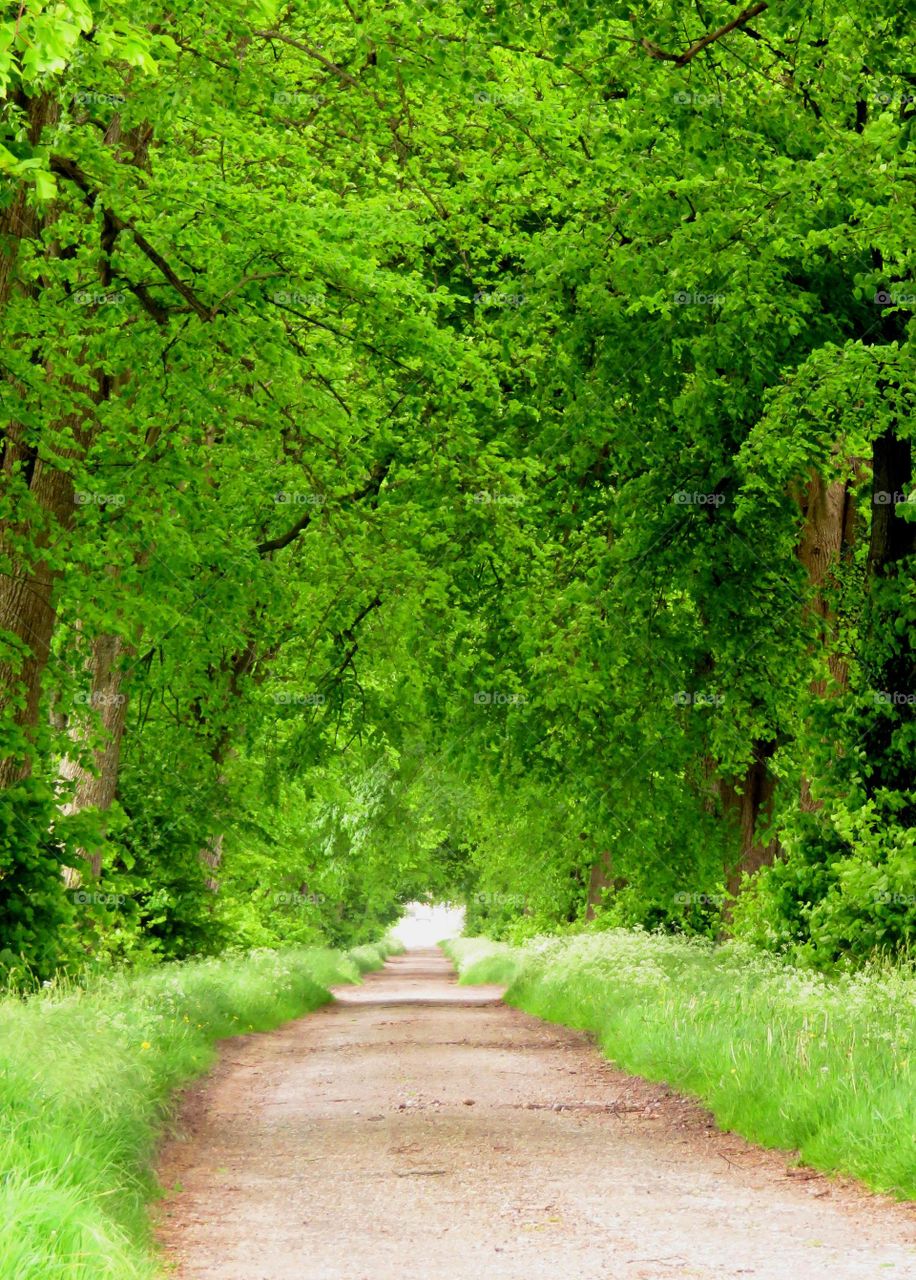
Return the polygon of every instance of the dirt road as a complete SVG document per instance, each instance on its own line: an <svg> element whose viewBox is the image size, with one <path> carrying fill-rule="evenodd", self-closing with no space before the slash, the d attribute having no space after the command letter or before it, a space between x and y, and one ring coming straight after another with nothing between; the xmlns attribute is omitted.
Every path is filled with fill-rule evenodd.
<svg viewBox="0 0 916 1280"><path fill-rule="evenodd" d="M178 1136L165 1150L159 1171L165 1186L182 1186L163 1204L161 1238L182 1280L663 1280L673 1277L772 1280L869 1280L916 1277L916 1219L912 1210L789 1168L789 1159L720 1133L696 1105L613 1069L581 1035L545 1024L501 1004L496 988L460 988L441 954L425 951L393 959L361 987L339 990L337 1002L274 1033L228 1042L215 1071L187 1094Z"/></svg>

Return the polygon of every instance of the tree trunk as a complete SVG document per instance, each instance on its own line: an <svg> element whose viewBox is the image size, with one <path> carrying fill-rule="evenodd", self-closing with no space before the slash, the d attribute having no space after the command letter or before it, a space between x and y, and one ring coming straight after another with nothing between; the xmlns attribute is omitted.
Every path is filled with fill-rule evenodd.
<svg viewBox="0 0 916 1280"><path fill-rule="evenodd" d="M825 482L820 473L815 471L811 475L800 505L804 520L802 535L797 554L807 571L809 581L815 589L814 598L809 608L820 620L820 637L827 650L826 655L830 679L814 680L809 688L817 697L832 696L848 688L849 672L846 660L832 648L837 621L830 608L825 589L829 584L835 569L855 542L856 526L856 511L848 483L844 481ZM804 811L813 812L821 806L812 798L809 779L803 774L800 785L800 805Z"/></svg>
<svg viewBox="0 0 916 1280"><path fill-rule="evenodd" d="M826 598L825 588L829 586L833 572L855 540L855 510L848 484L842 480L827 484L818 472L813 472L800 505L804 519L801 539L797 551L798 558L806 569L815 593L810 609L821 621L821 639L827 647L827 662L833 680L840 689L845 689L848 683L848 669L845 660L833 651L830 641L835 631L836 621ZM826 680L818 680L812 684L811 691L821 697L828 692Z"/></svg>
<svg viewBox="0 0 916 1280"><path fill-rule="evenodd" d="M14 421L5 432L0 473L8 486L16 470L25 478L33 501L44 517L44 530L34 538L35 559L27 568L15 551L21 539L27 540L34 521L9 522L0 531L0 555L11 560L14 572L0 574L0 630L11 633L19 654L0 661L0 712L7 710L14 726L22 731L23 738L0 762L0 787L8 786L31 773L30 745L38 726L42 674L47 664L55 621L53 597L56 574L41 554L48 546L51 529L60 524L68 525L73 516L73 487L69 477L40 460L36 449L24 442L21 426ZM28 186L21 184L0 219L0 311L4 310L17 284L16 269L21 244L39 237L44 220L29 199ZM29 143L37 145L45 125L53 120L57 107L48 96L17 102L27 112ZM34 293L35 286L18 286ZM18 706L10 706L18 693Z"/></svg>
<svg viewBox="0 0 916 1280"><path fill-rule="evenodd" d="M91 662L92 676L89 706L97 713L101 730L105 736L104 744L94 752L95 771L88 770L77 758L65 757L60 768L60 778L77 784L73 796L61 809L66 814L73 814L90 807L103 811L109 809L116 795L122 738L126 719L127 698L121 691L121 657L129 651L120 636L104 634L93 639ZM90 874L97 878L101 870L101 854L97 850L90 854L80 849L81 855L88 861ZM75 883L79 878L77 871L67 868L64 875L69 883ZM82 735L77 730L72 735L77 743Z"/></svg>
<svg viewBox="0 0 916 1280"><path fill-rule="evenodd" d="M614 882L612 874L612 855L610 850L602 850L591 867L587 895L586 920L591 920L595 918L603 901L605 891L613 886Z"/></svg>
<svg viewBox="0 0 916 1280"><path fill-rule="evenodd" d="M41 554L47 547L53 530L72 527L74 490L71 477L34 456L27 460L32 469L29 491L44 517L44 528L35 538L36 559L27 567L11 551L17 540L28 533L23 525L8 525L0 535L0 549L11 558L18 571L0 576L0 629L12 633L22 656L0 662L0 710L7 709L18 693L19 701L12 714L13 723L23 732L23 741L0 761L0 787L5 787L30 774L32 763L30 746L38 729L42 679L50 654L50 647L56 619L54 596L58 573ZM8 472L14 454L23 452L17 442L11 441L4 456L4 471Z"/></svg>
<svg viewBox="0 0 916 1280"><path fill-rule="evenodd" d="M0 554L11 559L15 572L0 575L0 629L11 632L22 655L0 662L0 713L17 697L12 717L14 725L22 731L22 739L0 763L0 788L29 775L32 765L31 745L38 727L42 682L56 620L54 596L59 574L42 555L57 531L71 529L74 518L74 485L69 473L42 461L35 446L24 443L21 427L14 421L5 434L0 473L9 484L15 469L27 479L30 495L44 518L39 523L30 516L0 528ZM21 246L25 241L36 240L58 215L54 204L41 214L30 202L29 190L23 183L0 218L0 313L16 287L37 293L36 284L22 285L15 274ZM115 114L104 139L126 162L145 168L152 130L144 124L122 136L120 118ZM50 95L22 97L16 103L27 114L29 142L39 146L45 127L56 122L59 107ZM55 439L55 454L62 459L77 458L85 452L96 426L81 413L67 416L61 438L73 437L76 445L64 446ZM110 255L118 231L105 224L101 237L100 285L107 288L111 281ZM98 371L93 400L100 405L115 389L106 373ZM26 565L18 548L32 537L33 556ZM49 379L54 379L53 358L46 368ZM54 244L46 251L54 256L60 249Z"/></svg>
<svg viewBox="0 0 916 1280"><path fill-rule="evenodd" d="M753 759L742 779L717 778L715 785L723 816L733 827L736 833L738 850L737 857L726 869L726 886L729 894L737 895L744 874L753 875L763 866L771 864L779 854L779 843L776 838L765 842L759 838L758 831L761 821L771 816L776 780L769 771L768 762L775 748L773 743L756 742L753 747Z"/></svg>
<svg viewBox="0 0 916 1280"><path fill-rule="evenodd" d="M220 833L210 837L199 853L200 862L213 872L217 871L221 864L224 840L224 833ZM214 875L208 875L205 880L205 886L211 893L217 893L220 884ZM222 777L219 782L224 783Z"/></svg>
<svg viewBox="0 0 916 1280"><path fill-rule="evenodd" d="M849 676L846 660L833 649L836 621L827 597L833 572L855 540L856 513L849 487L845 481L826 482L817 471L811 473L803 494L798 499L803 518L802 532L797 549L798 559L805 568L814 593L808 611L818 617L821 640L825 646L830 679L815 680L811 685L811 693L822 697L846 688ZM736 893L744 873L751 875L776 859L780 851L779 840L760 841L756 834L761 818L771 817L776 783L767 765L774 745L759 742L754 745L753 761L742 781L719 780L717 790L723 812L731 815L739 835L739 855L734 865L727 870L726 881L729 893ZM817 807L811 797L809 779L803 778L801 784L801 806L810 811Z"/></svg>

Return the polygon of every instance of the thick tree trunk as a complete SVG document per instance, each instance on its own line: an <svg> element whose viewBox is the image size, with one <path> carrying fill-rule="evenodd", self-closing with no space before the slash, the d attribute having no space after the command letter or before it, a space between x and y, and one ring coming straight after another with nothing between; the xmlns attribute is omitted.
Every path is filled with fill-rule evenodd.
<svg viewBox="0 0 916 1280"><path fill-rule="evenodd" d="M810 609L821 621L821 638L827 649L827 661L831 677L838 688L843 689L848 685L848 669L844 659L834 651L832 643L836 624L826 593L836 568L855 539L855 510L848 484L844 480L827 483L816 471L811 476L800 504L804 520L801 539L797 551L798 557L807 571L809 580L815 591ZM822 696L828 692L826 680L820 680L811 685L812 692Z"/></svg>
<svg viewBox="0 0 916 1280"><path fill-rule="evenodd" d="M810 608L820 621L820 638L826 649L829 677L811 682L811 691L816 697L832 696L848 687L849 672L846 661L834 648L836 621L827 598L827 591L836 568L855 542L856 524L856 511L849 485L844 481L825 482L819 472L813 472L800 503L804 521L798 556L807 571L809 581L816 590ZM809 779L803 775L800 786L800 803L803 810L813 813L820 804L812 798Z"/></svg>
<svg viewBox="0 0 916 1280"><path fill-rule="evenodd" d="M830 677L812 682L811 693L822 697L843 689L848 685L848 667L843 657L832 647L837 623L828 598L833 572L855 540L855 510L848 484L844 481L826 482L818 472L812 472L804 491L798 498L803 524L797 554L814 589L813 598L808 608L818 618L821 641L825 647ZM777 858L781 849L778 840L762 841L756 834L761 821L771 816L776 783L766 763L774 750L771 744L756 743L752 762L743 780L718 780L717 792L724 814L730 815L738 835L738 858L725 875L729 893L736 893L744 873L751 875ZM808 779L802 778L801 805L811 811L817 806L812 799Z"/></svg>
<svg viewBox="0 0 916 1280"><path fill-rule="evenodd" d="M591 920L595 918L604 898L605 891L613 887L614 883L612 872L612 855L610 850L603 850L591 867L587 895L586 919Z"/></svg>
<svg viewBox="0 0 916 1280"><path fill-rule="evenodd" d="M762 822L771 816L776 780L769 771L768 762L774 748L772 743L754 743L754 757L743 778L737 779L717 778L715 786L723 816L735 831L737 856L726 869L726 886L729 894L737 894L744 874L753 875L762 867L773 862L779 853L779 842L775 838L765 842L760 838L759 829Z"/></svg>
<svg viewBox="0 0 916 1280"><path fill-rule="evenodd" d="M12 633L21 652L21 658L0 662L0 709L7 708L18 694L19 702L13 713L13 722L24 734L24 744L0 760L0 787L8 786L30 773L32 762L28 744L33 741L39 722L39 711L43 674L48 662L56 618L54 597L58 573L43 556L52 530L71 527L75 494L70 475L46 465L36 456L27 460L32 469L29 491L44 518L44 531L33 538L37 557L26 567L18 556L13 558L14 572L0 575L0 629ZM27 531L17 524L6 528L0 535L0 549L8 548ZM8 469L13 454L22 451L12 442L4 456L4 471Z"/></svg>
<svg viewBox="0 0 916 1280"><path fill-rule="evenodd" d="M53 597L56 574L42 554L48 545L52 528L71 522L73 514L73 486L68 476L42 462L34 447L25 443L21 427L14 421L5 431L0 474L6 487L16 471L27 483L32 500L43 516L44 531L34 537L35 559L26 567L15 551L16 545L38 525L36 521L9 522L0 531L0 554L12 560L13 572L0 574L0 630L11 633L20 654L0 663L0 711L6 709L25 739L0 760L0 787L6 787L30 773L32 763L28 745L38 728L42 676L48 660L55 621ZM29 199L29 188L22 183L0 217L0 314L18 285L16 271L21 245L41 235L42 217ZM57 109L49 96L19 101L29 120L28 140L36 146L45 125L53 120Z"/></svg>
<svg viewBox="0 0 916 1280"><path fill-rule="evenodd" d="M98 719L99 726L104 735L104 743L94 754L94 771L88 769L75 757L66 757L61 764L60 775L63 780L77 783L73 796L63 807L64 814L71 814L92 807L104 812L110 807L116 795L122 738L126 719L127 698L121 691L121 659L128 650L120 636L106 634L93 639L91 660L92 676L89 704ZM79 850L89 863L88 871L96 878L101 872L101 855L97 850L90 854ZM76 882L78 873L68 868L68 883ZM78 742L78 730L73 737Z"/></svg>
<svg viewBox="0 0 916 1280"><path fill-rule="evenodd" d="M0 788L29 775L33 763L29 746L38 728L43 674L47 665L56 618L54 595L59 574L42 555L58 531L71 529L74 517L74 486L69 472L43 462L35 445L25 443L20 425L13 422L4 439L1 474L8 485L15 471L27 481L30 495L42 518L39 522L31 516L0 528L0 555L7 554L15 567L11 575L0 575L0 629L11 632L22 654L0 664L0 712L16 699L13 721L25 739L0 761ZM58 214L54 205L40 215L31 204L28 190L23 184L0 216L0 313L17 286L36 293L37 285L22 286L17 280L16 268L22 243L37 239ZM63 460L83 455L94 433L95 421L74 413L60 425L69 429L53 439L55 454ZM122 137L119 118L115 117L105 137L108 144L124 152L127 162L145 166L151 130L143 125ZM57 118L58 105L50 96L19 101L29 120L29 141L38 146L45 128ZM112 278L108 259L117 231L107 225L103 228L99 277L101 286L108 287ZM97 404L107 399L115 388L106 373L97 372L94 399ZM23 542L32 549L27 564L18 549ZM48 378L54 379L53 357L48 366ZM58 247L52 245L47 252L57 254ZM71 435L74 445L62 444Z"/></svg>

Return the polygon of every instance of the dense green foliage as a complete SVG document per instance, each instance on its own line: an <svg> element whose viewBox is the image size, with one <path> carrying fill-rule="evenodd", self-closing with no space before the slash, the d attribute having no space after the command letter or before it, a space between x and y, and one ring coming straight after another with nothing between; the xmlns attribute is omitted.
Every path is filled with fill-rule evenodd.
<svg viewBox="0 0 916 1280"><path fill-rule="evenodd" d="M904 951L916 931L913 418L914 94L907 16L897 3L686 6L665 0L618 5L398 0L308 5L28 0L0 21L0 312L3 438L0 543L0 962L41 978L62 966L176 958L242 945L370 942L416 894L467 900L474 926L510 939L597 917L715 937L724 927L816 966Z"/></svg>
<svg viewBox="0 0 916 1280"><path fill-rule="evenodd" d="M571 939L543 939L516 951L477 939L460 939L445 945L466 982L508 982L508 1001L541 1017L595 1033L605 1054L621 1067L695 1095L710 1107L719 1125L766 1145L796 1150L806 1163L825 1171L851 1173L876 1189L916 1199L914 1104L916 1092L916 975L910 970L877 967L828 978L803 971L737 942L717 949L702 940L649 935L635 930L615 930Z"/></svg>
<svg viewBox="0 0 916 1280"><path fill-rule="evenodd" d="M146 1280L160 1273L149 1235L145 1202L155 1188L149 1164L175 1089L212 1062L216 1038L270 1028L327 1002L329 985L359 981L358 965L346 955L317 949L289 949L163 966L152 973L95 980L87 985L55 984L27 1000L0 1000L0 1202L5 1226L0 1241L0 1276L21 1280ZM384 946L371 957L375 968L382 962ZM368 969L370 956L362 954L360 967Z"/></svg>

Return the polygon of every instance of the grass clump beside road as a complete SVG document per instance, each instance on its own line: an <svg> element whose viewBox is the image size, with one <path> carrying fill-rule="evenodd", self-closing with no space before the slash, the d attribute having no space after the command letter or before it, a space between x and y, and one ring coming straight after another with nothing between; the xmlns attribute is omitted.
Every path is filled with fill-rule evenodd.
<svg viewBox="0 0 916 1280"><path fill-rule="evenodd" d="M150 1280L159 1274L145 1208L156 1188L150 1166L174 1090L211 1064L216 1040L239 1033L269 1030L328 1001L330 985L359 981L359 972L380 965L391 947L359 948L358 957L317 948L261 952L168 965L153 970L93 980L86 985L60 984L29 998L0 997L0 1280Z"/></svg>
<svg viewBox="0 0 916 1280"><path fill-rule="evenodd" d="M441 948L453 962L458 970L461 984L491 984L509 986L515 979L526 958L526 950L482 937L461 937L440 943Z"/></svg>
<svg viewBox="0 0 916 1280"><path fill-rule="evenodd" d="M509 981L507 1001L539 1017L593 1032L607 1056L625 1069L694 1095L710 1107L719 1125L765 1145L797 1150L804 1161L822 1171L852 1174L874 1189L916 1199L916 974L911 966L872 968L832 977L793 967L750 948L620 929L598 934L536 940L522 949L480 939L459 939L446 947L465 981Z"/></svg>
<svg viewBox="0 0 916 1280"><path fill-rule="evenodd" d="M347 952L348 960L355 965L358 975L379 968L380 954L382 959L390 955L403 953L404 947L398 942L387 937L377 944L363 945L352 949Z"/></svg>

